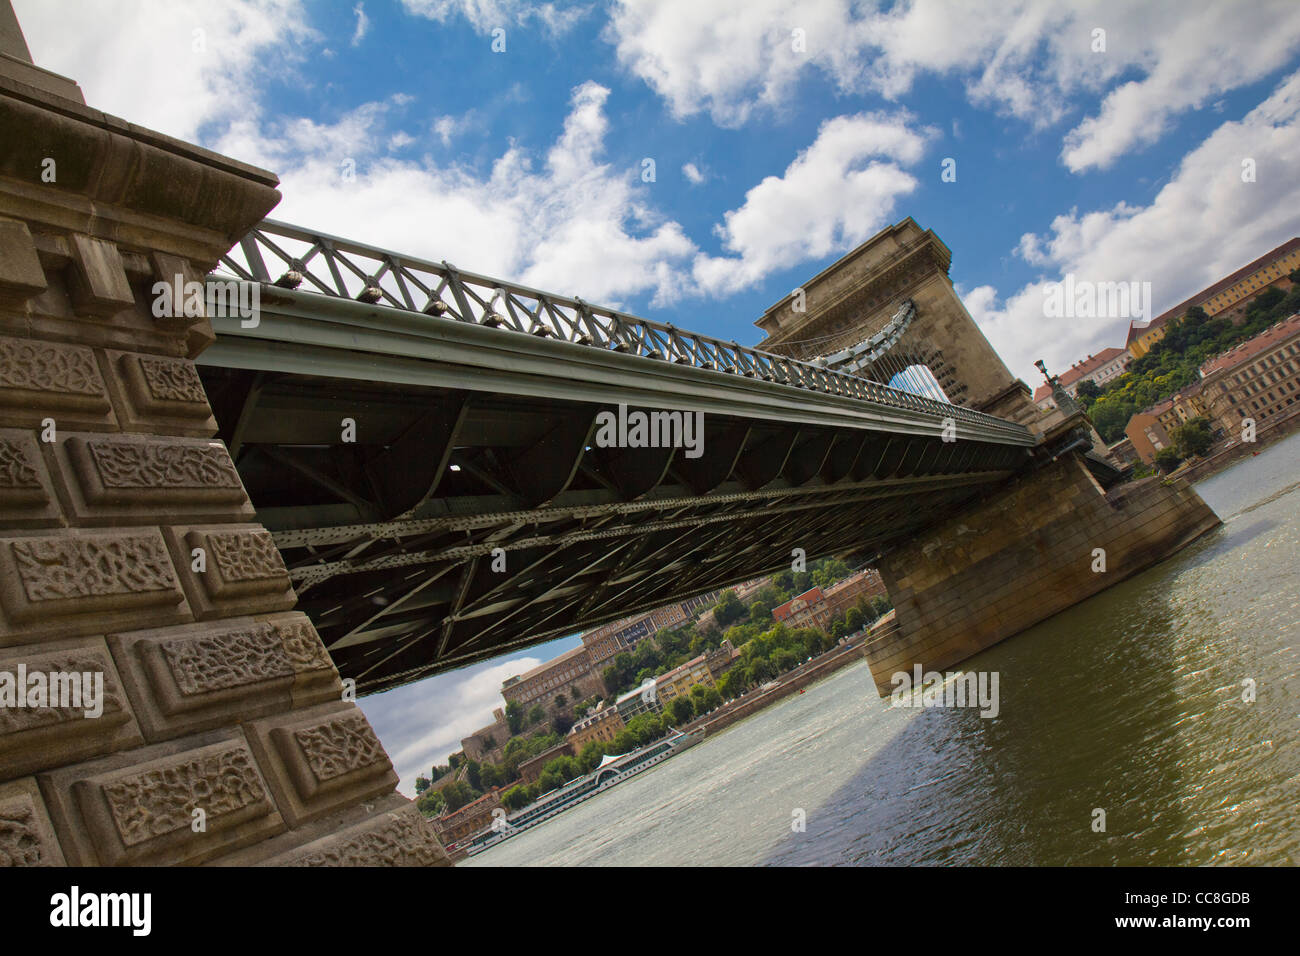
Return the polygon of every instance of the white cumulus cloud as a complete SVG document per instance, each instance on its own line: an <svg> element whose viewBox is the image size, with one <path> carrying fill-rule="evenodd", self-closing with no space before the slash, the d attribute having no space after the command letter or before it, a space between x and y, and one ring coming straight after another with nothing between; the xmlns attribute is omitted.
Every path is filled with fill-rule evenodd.
<svg viewBox="0 0 1300 956"><path fill-rule="evenodd" d="M781 176L769 176L748 191L741 207L727 212L717 230L730 256L698 256L693 274L702 291L721 297L757 283L771 272L847 250L863 242L891 220L899 197L912 193L919 183L903 166L918 162L933 131L912 129L908 114L868 114L836 117L822 125L815 141L798 155Z"/></svg>
<svg viewBox="0 0 1300 956"><path fill-rule="evenodd" d="M705 4L692 0L620 0L613 10L606 34L622 64L660 94L678 117L707 111L718 124L737 127L761 110L792 108L798 82L807 71L824 76L843 93L873 92L896 99L908 93L919 75L953 76L963 82L972 104L992 107L1042 129L1081 111L1089 111L1065 134L1061 158L1073 172L1106 167L1126 153L1156 141L1185 111L1212 105L1225 92L1253 83L1286 66L1300 48L1300 5L1291 0L1183 0L1179 3L1137 4L1120 0L962 0L909 0L882 9L845 0L726 0Z"/></svg>
<svg viewBox="0 0 1300 956"><path fill-rule="evenodd" d="M1046 233L1023 236L1017 251L1025 260L1044 269L1041 279L1003 298L985 284L966 293L964 303L1012 370L1028 381L1036 379L1031 363L1040 356L1058 371L1087 354L1125 343L1127 318L1045 319L1043 285L1073 274L1077 282L1151 282L1154 315L1172 307L1288 239L1300 235L1300 182L1294 175L1295 157L1300 155L1300 72L1284 78L1271 95L1241 119L1223 123L1203 143L1184 156L1173 176L1147 207L1122 203L1084 212L1075 209L1054 217ZM1256 182L1242 182L1242 160L1255 160Z"/></svg>

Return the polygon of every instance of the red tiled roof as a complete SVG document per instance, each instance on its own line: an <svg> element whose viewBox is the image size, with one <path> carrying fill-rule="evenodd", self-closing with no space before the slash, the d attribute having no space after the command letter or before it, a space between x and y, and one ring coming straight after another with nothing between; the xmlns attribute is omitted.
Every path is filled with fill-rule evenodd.
<svg viewBox="0 0 1300 956"><path fill-rule="evenodd" d="M1059 376L1060 385L1066 387L1090 374L1124 353L1124 349L1110 347L1077 363ZM1033 401L1038 402L1050 395L1052 390L1050 385L1044 384L1035 391Z"/></svg>
<svg viewBox="0 0 1300 956"><path fill-rule="evenodd" d="M1245 362L1249 361L1300 331L1300 312L1276 323L1254 337L1209 360L1201 366L1201 374L1203 378L1221 369L1231 369Z"/></svg>
<svg viewBox="0 0 1300 956"><path fill-rule="evenodd" d="M805 599L807 604L816 603L824 599L824 594L819 586L810 589L796 596L789 601L777 607L772 610L773 617L780 621L791 613L791 607L795 601ZM809 596L816 594L815 598Z"/></svg>

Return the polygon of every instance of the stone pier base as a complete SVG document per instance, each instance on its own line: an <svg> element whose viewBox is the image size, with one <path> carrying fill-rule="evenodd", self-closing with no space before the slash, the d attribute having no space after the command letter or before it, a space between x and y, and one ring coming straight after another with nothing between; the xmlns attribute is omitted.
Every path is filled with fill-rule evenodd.
<svg viewBox="0 0 1300 956"><path fill-rule="evenodd" d="M867 645L866 656L882 697L892 690L891 674L920 665L924 671L943 670L1163 560L1222 522L1187 483L1147 478L1103 492L1077 454L1073 453L1023 478L885 558L879 569L896 608L897 630Z"/></svg>
<svg viewBox="0 0 1300 956"><path fill-rule="evenodd" d="M449 862L431 827L396 787L399 777L308 618L298 610L290 576L269 532L260 523L217 427L193 359L214 339L202 294L204 275L279 199L274 175L96 112L30 64L0 55L0 424L0 865L435 865ZM188 283L200 290L183 309L161 307L160 289Z"/></svg>

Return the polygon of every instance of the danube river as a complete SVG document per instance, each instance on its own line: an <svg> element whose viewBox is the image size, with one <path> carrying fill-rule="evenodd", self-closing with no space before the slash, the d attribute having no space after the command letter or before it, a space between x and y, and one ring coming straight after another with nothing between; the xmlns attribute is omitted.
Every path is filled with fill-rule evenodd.
<svg viewBox="0 0 1300 956"><path fill-rule="evenodd" d="M856 664L583 804L460 865L923 864L1049 865L1294 864L1300 861L1300 650L1300 434L1196 486L1225 525L1156 568L1129 580L966 662L966 669L999 672L1000 714L985 720L974 710L892 708L876 695L866 664ZM1105 832L1093 832L1094 809L1105 810ZM1245 680L1255 681L1257 700L1242 701Z"/></svg>

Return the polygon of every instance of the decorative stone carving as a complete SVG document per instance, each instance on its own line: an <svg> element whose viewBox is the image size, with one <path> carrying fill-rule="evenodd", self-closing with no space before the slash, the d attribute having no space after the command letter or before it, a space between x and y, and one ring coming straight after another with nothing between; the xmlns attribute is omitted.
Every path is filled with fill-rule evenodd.
<svg viewBox="0 0 1300 956"><path fill-rule="evenodd" d="M375 818L313 842L303 847L267 861L262 865L329 867L356 866L415 866L422 867L451 865L433 830L413 805L399 811L384 813Z"/></svg>
<svg viewBox="0 0 1300 956"><path fill-rule="evenodd" d="M200 619L246 614L264 613L291 609L296 601L287 570L270 533L259 525L242 525L230 527L169 528L166 532L193 608ZM196 570L192 561L196 551L202 555L203 570Z"/></svg>
<svg viewBox="0 0 1300 956"><path fill-rule="evenodd" d="M127 432L170 433L209 438L217 432L217 424L212 416L202 382L191 360L124 352L108 351L106 357L113 374L108 377L109 388L120 421Z"/></svg>
<svg viewBox="0 0 1300 956"><path fill-rule="evenodd" d="M220 690L292 676L293 668L274 629L263 623L195 639L177 638L160 642L158 647L170 673L182 695L190 700Z"/></svg>
<svg viewBox="0 0 1300 956"><path fill-rule="evenodd" d="M235 730L176 740L106 757L86 764L66 766L39 776L53 821L73 865L170 864L197 863L283 831L283 823L272 802L265 781L242 736ZM202 829L193 826L201 809Z"/></svg>
<svg viewBox="0 0 1300 956"><path fill-rule="evenodd" d="M137 488L153 489L168 488L187 489L240 488L240 479L223 446L216 442L200 446L173 444L163 442L131 445L107 439L86 441L82 446L88 448L104 487L124 489Z"/></svg>
<svg viewBox="0 0 1300 956"><path fill-rule="evenodd" d="M97 540L64 538L30 539L11 542L10 547L28 600L34 602L87 598L112 597L171 589L176 580L164 550L153 539L141 537Z"/></svg>
<svg viewBox="0 0 1300 956"><path fill-rule="evenodd" d="M37 828L35 807L30 799L17 799L0 804L0 866L37 866L43 863L43 845Z"/></svg>
<svg viewBox="0 0 1300 956"><path fill-rule="evenodd" d="M322 785L353 772L389 762L386 754L363 714L358 710L344 717L293 731L292 739L311 771L317 789Z"/></svg>
<svg viewBox="0 0 1300 956"><path fill-rule="evenodd" d="M22 491L39 490L41 486L38 472L32 464L27 449L15 439L0 436L0 489L7 491Z"/></svg>
<svg viewBox="0 0 1300 956"><path fill-rule="evenodd" d="M264 532L248 534L234 533L219 533L207 535L207 539L224 583L258 582L277 579L287 572L269 533Z"/></svg>
<svg viewBox="0 0 1300 956"><path fill-rule="evenodd" d="M254 722L248 726L250 744L276 796L277 805L292 828L358 801L389 794L399 782L390 762L361 711L352 703L332 703Z"/></svg>
<svg viewBox="0 0 1300 956"><path fill-rule="evenodd" d="M106 388L92 350L82 347L0 336L0 424L26 428L41 427L44 419L53 418L60 427L76 427L104 430L116 427Z"/></svg>
<svg viewBox="0 0 1300 956"><path fill-rule="evenodd" d="M187 361L144 356L134 356L136 366L140 371L143 384L150 398L158 402L175 402L193 405L206 404L207 399L201 381L193 364Z"/></svg>
<svg viewBox="0 0 1300 956"><path fill-rule="evenodd" d="M0 605L4 612L4 627L0 627L0 644L26 642L54 634L86 634L109 627L126 618L138 623L172 623L188 618L183 595L165 545L157 529L142 529L136 533L74 532L58 535L0 538Z"/></svg>
<svg viewBox="0 0 1300 956"><path fill-rule="evenodd" d="M0 785L0 867L25 866L64 866L65 860L34 779L30 777Z"/></svg>
<svg viewBox="0 0 1300 956"><path fill-rule="evenodd" d="M102 638L84 638L0 653L0 674L7 674L6 683L31 685L31 675L42 674L42 700L33 700L25 694L22 707L17 705L17 690L13 707L0 704L0 778L18 776L94 755L138 745L143 742L107 649ZM56 688L75 698L80 693L81 701L57 707ZM70 675L90 675L91 680L99 679L97 687L85 686ZM97 689L100 695L98 702L90 698ZM90 716L96 708L100 716Z"/></svg>
<svg viewBox="0 0 1300 956"><path fill-rule="evenodd" d="M132 435L108 437L89 434L63 435L54 453L68 488L72 514L81 525L166 522L177 520L248 520L254 513L239 476L223 444L217 441L183 438L158 439Z"/></svg>
<svg viewBox="0 0 1300 956"><path fill-rule="evenodd" d="M260 620L248 618L177 628L108 635L146 737L159 740L290 710L295 705L341 699L341 686L335 668L309 621L303 615L290 613Z"/></svg>
<svg viewBox="0 0 1300 956"><path fill-rule="evenodd" d="M61 524L62 520L51 484L34 437L30 430L0 429L0 521L5 526L15 528L43 527Z"/></svg>
<svg viewBox="0 0 1300 956"><path fill-rule="evenodd" d="M250 755L241 745L205 752L99 784L119 837L126 846L133 847L175 832L190 830L194 811L201 808L205 813L208 825L220 827L225 816L234 815L251 807L267 808L267 795Z"/></svg>

